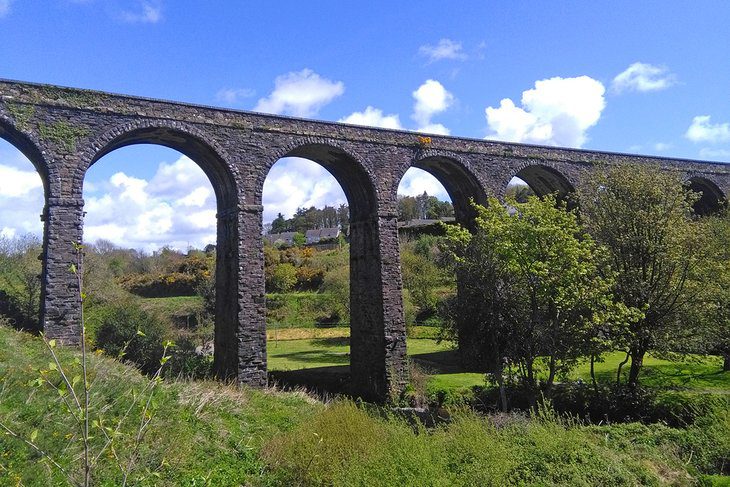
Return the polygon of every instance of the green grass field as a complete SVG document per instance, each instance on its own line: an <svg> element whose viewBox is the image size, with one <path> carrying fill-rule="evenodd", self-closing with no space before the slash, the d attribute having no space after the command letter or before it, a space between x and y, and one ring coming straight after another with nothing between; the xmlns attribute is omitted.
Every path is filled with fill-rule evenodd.
<svg viewBox="0 0 730 487"><path fill-rule="evenodd" d="M723 372L721 358L713 356L702 357L692 356L683 361L670 361L648 355L645 360L641 378L642 384L653 387L701 392L725 393L730 394L730 372ZM308 339L273 339L269 333L268 351L269 369L275 371L287 371L317 368L320 372L329 367L336 372L349 364L349 329L337 328L342 331L326 338ZM485 384L485 374L462 372L459 365L458 356L450 343L428 338L409 338L407 342L408 354L429 377L427 388L431 392L441 390L461 390ZM602 361L595 364L596 375L599 381L614 381L619 363L624 359L625 355L619 351L605 355ZM579 364L567 379L590 381L590 368L588 362ZM308 331L302 330L294 336L305 336ZM428 331L418 331L417 335L424 335ZM625 374L629 367L624 367Z"/></svg>

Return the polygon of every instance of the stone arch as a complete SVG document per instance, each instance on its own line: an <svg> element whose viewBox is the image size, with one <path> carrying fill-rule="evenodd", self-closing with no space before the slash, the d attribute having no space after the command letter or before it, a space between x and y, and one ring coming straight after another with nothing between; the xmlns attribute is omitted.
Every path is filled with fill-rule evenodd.
<svg viewBox="0 0 730 487"><path fill-rule="evenodd" d="M40 217L44 222L43 227L41 265L41 284L39 318L38 329L43 330L50 336L54 336L56 332L53 326L46 326L46 317L48 309L52 307L48 290L53 286L49 277L49 267L56 267L49 260L49 256L52 252L49 248L49 201L57 205L60 201L60 178L54 167L50 165L43 153L42 146L33 132L21 129L16 123L0 112L0 138L4 139L18 150L29 160L36 170L42 180L44 206ZM52 268L50 274L54 273Z"/></svg>
<svg viewBox="0 0 730 487"><path fill-rule="evenodd" d="M539 162L527 162L517 165L502 184L500 189L503 197L508 183L515 177L519 178L527 183L537 196L541 197L553 193L557 193L557 198L561 200L574 191L575 185L553 164L547 161Z"/></svg>
<svg viewBox="0 0 730 487"><path fill-rule="evenodd" d="M33 165L40 176L44 187L44 197L48 198L51 190L50 185L52 178L54 172L47 162L42 152L41 145L32 132L22 130L10 119L0 112L0 137L8 142L21 152Z"/></svg>
<svg viewBox="0 0 730 487"><path fill-rule="evenodd" d="M405 328L401 298L400 265L397 250L397 224L395 216L383 210L384 203L377 191L373 174L364 161L347 146L327 138L305 137L272 152L270 158L257 175L254 198L257 203L261 201L264 181L274 163L283 157L299 157L308 159L324 167L340 184L348 201L350 213L349 237L350 325L350 371L349 392L359 397L383 400L393 391L402 388L406 368L405 345ZM260 279L263 292L263 274Z"/></svg>
<svg viewBox="0 0 730 487"><path fill-rule="evenodd" d="M80 198L84 176L89 167L105 155L119 148L137 144L150 144L164 146L180 152L199 165L211 182L216 195L219 212L234 207L244 201L239 201L239 183L240 179L237 168L232 164L225 150L213 140L212 136L188 124L165 120L144 120L126 123L108 130L92 140L81 152L81 160L73 181L78 186L74 188Z"/></svg>
<svg viewBox="0 0 730 487"><path fill-rule="evenodd" d="M726 201L726 196L718 186L712 181L704 177L698 176L692 176L686 182L690 190L700 193L700 198L694 203L693 207L696 214L702 216L708 215L716 212L720 210Z"/></svg>
<svg viewBox="0 0 730 487"><path fill-rule="evenodd" d="M241 232L245 224L243 220L246 209L243 200L239 173L224 150L214 140L212 135L199 130L191 125L168 120L156 121L143 120L123 124L108 130L89 142L81 151L80 163L76 170L72 190L80 200L86 171L102 157L120 148L137 144L148 144L165 146L186 155L200 167L209 179L216 196L217 213L216 260L216 284L214 368L217 375L223 378L235 377L240 381L259 385L265 383L265 371L261 372L260 367L242 365L238 341L241 325L245 319L242 314L241 292L245 271L240 265L242 251Z"/></svg>
<svg viewBox="0 0 730 487"><path fill-rule="evenodd" d="M290 144L272 153L272 157L262 169L258 176L255 189L255 200L261 202L264 182L271 168L279 159L287 157L298 157L310 160L322 166L336 179L342 188L347 198L350 211L350 219L356 221L366 219L377 212L378 204L378 197L372 174L359 157L355 155L349 150L340 146L337 141L325 138L307 137Z"/></svg>
<svg viewBox="0 0 730 487"><path fill-rule="evenodd" d="M410 165L403 170L395 182L393 192L396 197L398 184L405 174L406 170L411 167L421 169L432 175L443 185L452 201L454 208L455 216L457 221L464 224L468 223L474 216L470 201L483 205L487 204L487 193L477 177L470 169L468 164L463 161L456 155L448 152L433 150L426 150L420 152Z"/></svg>

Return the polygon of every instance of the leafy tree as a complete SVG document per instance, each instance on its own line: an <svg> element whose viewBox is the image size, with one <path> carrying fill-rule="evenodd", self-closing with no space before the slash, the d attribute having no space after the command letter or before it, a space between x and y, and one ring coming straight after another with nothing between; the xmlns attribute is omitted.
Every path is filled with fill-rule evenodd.
<svg viewBox="0 0 730 487"><path fill-rule="evenodd" d="M701 264L703 247L700 223L692 219L692 204L696 197L683 183L679 175L653 166L622 165L598 168L588 176L579 193L582 217L591 235L608 250L612 267L617 273L613 291L617 300L628 308L638 311L639 315L620 338L631 361L628 382L629 387L636 387L646 352L656 347L670 349L677 345L677 337L681 336L682 315L695 299L687 285L688 279Z"/></svg>
<svg viewBox="0 0 730 487"><path fill-rule="evenodd" d="M285 263L277 264L266 277L266 288L268 292L288 292L293 288L297 281L297 276L296 267L292 264L287 262Z"/></svg>
<svg viewBox="0 0 730 487"><path fill-rule="evenodd" d="M440 200L434 196L430 196L425 192L417 197L401 195L398 196L398 220L405 221L416 219L437 219L454 215L453 207L450 202Z"/></svg>
<svg viewBox="0 0 730 487"><path fill-rule="evenodd" d="M701 218L702 233L707 236L706 245L706 261L696 270L688 281L689 293L695 297L695 304L687 308L682 316L684 335L678 345L685 345L676 351L684 352L718 354L724 358L723 370L730 371L730 244L730 210L725 209L722 213Z"/></svg>
<svg viewBox="0 0 730 487"><path fill-rule="evenodd" d="M271 226L270 233L275 234L282 233L288 230L288 226L287 221L282 213L278 213L277 217L271 222Z"/></svg>
<svg viewBox="0 0 730 487"><path fill-rule="evenodd" d="M505 193L505 199L509 200L513 200L519 203L525 203L529 197L535 195L534 191L526 184L514 184L508 186Z"/></svg>
<svg viewBox="0 0 730 487"><path fill-rule="evenodd" d="M27 234L13 239L0 238L0 300L0 313L6 313L14 320L16 328L35 329L39 326L39 318L42 264L38 257L42 254L42 246L39 238L31 234Z"/></svg>
<svg viewBox="0 0 730 487"><path fill-rule="evenodd" d="M475 354L480 364L495 380L503 392L506 368L515 369L533 405L536 401L538 387L543 386L548 396L557 375L568 371L580 357L590 353L598 325L621 321L622 314L611 298L612 278L601 267L603 257L600 249L582 229L574 213L557 204L554 197L538 198L531 196L525 204L511 203L518 206L518 214L514 216L495 199L490 199L487 207L475 206L477 214L474 233L458 227L448 226L446 249L454 259L459 277L459 293L454 303L452 330L467 353ZM542 384L538 378L539 357L544 357L547 375ZM502 391L502 405L506 408L506 399Z"/></svg>
<svg viewBox="0 0 730 487"><path fill-rule="evenodd" d="M437 291L441 288L453 286L453 276L443 264L440 252L438 250L438 242L444 238L430 235L422 235L417 240L401 243L401 263L404 289L407 293L407 299L412 306L413 316L418 315L418 319L424 319L437 313L441 297Z"/></svg>

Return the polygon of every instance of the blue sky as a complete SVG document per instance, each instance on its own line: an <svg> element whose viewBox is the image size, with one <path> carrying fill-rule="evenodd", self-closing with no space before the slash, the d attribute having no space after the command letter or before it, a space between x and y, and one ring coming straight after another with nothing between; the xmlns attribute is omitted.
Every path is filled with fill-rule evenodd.
<svg viewBox="0 0 730 487"><path fill-rule="evenodd" d="M498 2L278 2L196 2L180 0L0 0L0 77L64 85L213 105L464 136L730 162L730 3L724 1ZM149 249L164 243L200 245L214 233L214 223L201 223L214 207L213 195L203 196L206 181L193 173L198 169L174 152L147 146L115 151L90 169L84 195L90 206L86 224L87 238L105 236L124 244ZM0 230L5 236L40 229L38 189L29 174L33 169L5 143L0 148ZM319 170L294 161L282 161L271 171L265 193L266 219L301 205L344 202L340 189ZM403 192L444 192L417 172L404 181ZM176 187L161 188L158 184L174 169L183 180ZM124 218L132 201L141 219ZM142 236L150 228L168 230ZM197 190L197 199L182 200ZM18 208L27 208L27 216L21 217Z"/></svg>

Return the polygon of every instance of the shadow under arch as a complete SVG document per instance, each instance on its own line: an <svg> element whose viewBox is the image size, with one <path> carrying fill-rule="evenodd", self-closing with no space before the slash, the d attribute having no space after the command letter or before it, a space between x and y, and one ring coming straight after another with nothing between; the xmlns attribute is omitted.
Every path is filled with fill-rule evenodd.
<svg viewBox="0 0 730 487"><path fill-rule="evenodd" d="M726 201L726 197L722 191L715 183L708 179L699 176L695 176L687 179L687 184L690 190L694 192L700 193L700 198L695 202L693 206L695 214L702 216L710 215L716 213L721 210Z"/></svg>
<svg viewBox="0 0 730 487"><path fill-rule="evenodd" d="M107 132L89 146L102 148L88 156L87 164L80 167L81 181L90 167L106 155L118 149L133 145L154 145L163 146L182 153L198 165L207 176L215 193L217 210L215 289L216 293L215 322L214 370L219 378L238 377L241 372L237 340L241 319L239 315L241 306L239 297L243 272L240 267L241 255L241 225L239 213L239 183L235 168L228 163L229 159L221 148L207 141L205 134L196 132L190 127L167 126L163 124L150 124L139 126L128 126L123 129L113 129Z"/></svg>
<svg viewBox="0 0 730 487"><path fill-rule="evenodd" d="M542 197L551 194L556 194L559 201L566 199L570 193L574 192L574 188L567 178L554 168L539 163L526 165L513 174L510 179L516 177L525 181L538 197Z"/></svg>
<svg viewBox="0 0 730 487"><path fill-rule="evenodd" d="M451 156L432 154L417 159L411 166L425 171L432 175L443 185L451 199L454 210L454 215L457 222L468 227L476 215L471 204L471 200L480 205L487 205L487 194L475 175L470 171L459 161Z"/></svg>

